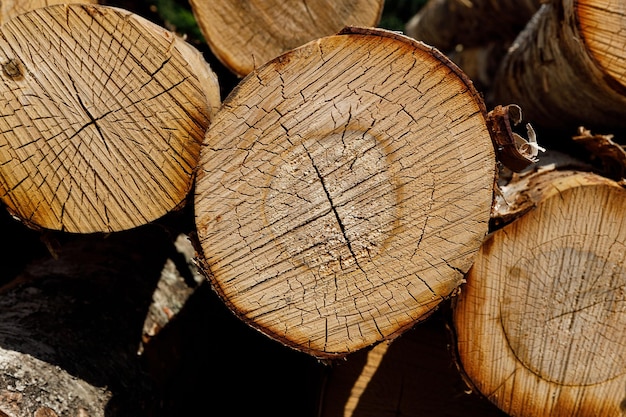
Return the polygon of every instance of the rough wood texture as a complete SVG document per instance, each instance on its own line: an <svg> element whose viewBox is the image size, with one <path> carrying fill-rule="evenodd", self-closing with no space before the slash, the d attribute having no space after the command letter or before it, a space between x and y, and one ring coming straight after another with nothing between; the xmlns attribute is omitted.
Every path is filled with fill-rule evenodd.
<svg viewBox="0 0 626 417"><path fill-rule="evenodd" d="M217 79L197 51L170 32L124 10L92 5L59 5L34 10L16 17L0 28L0 196L10 211L30 226L74 232L118 231L147 223L180 206L190 191L204 133L220 101Z"/></svg>
<svg viewBox="0 0 626 417"><path fill-rule="evenodd" d="M419 42L393 32L353 28L338 35L319 39L273 60L244 79L226 101L207 134L200 161L195 198L196 226L206 269L217 291L239 317L267 334L288 345L320 357L341 356L374 343L395 337L429 314L458 287L487 231L495 174L495 157L482 100L468 79L446 57Z"/></svg>
<svg viewBox="0 0 626 417"><path fill-rule="evenodd" d="M477 389L504 411L515 416L622 416L626 399L626 300L624 263L626 255L626 233L623 210L626 203L626 191L616 182L594 174L571 171L540 171L519 180L533 189L525 193L532 208L516 220L493 233L486 239L456 301L454 319L459 357L464 371ZM515 197L508 194L507 201L515 201Z"/></svg>
<svg viewBox="0 0 626 417"><path fill-rule="evenodd" d="M192 9L209 46L222 63L239 76L243 77L259 66L285 52L318 38L335 34L347 26L377 26L382 13L384 0L308 0L285 2L281 1L217 0L212 1L190 0Z"/></svg>
<svg viewBox="0 0 626 417"><path fill-rule="evenodd" d="M465 48L470 48L486 45L493 42L513 40L523 28L540 6L541 0L431 0L405 25L405 31L407 35L433 46L447 53L459 45Z"/></svg>
<svg viewBox="0 0 626 417"><path fill-rule="evenodd" d="M108 236L78 235L60 242L54 257L49 254L29 263L16 278L0 287L0 415L12 417L53 416L81 416L100 417L158 415L160 404L153 380L143 367L137 352L141 341L142 327L164 264L175 250L169 236L158 226L149 226ZM172 305L175 295L159 305Z"/></svg>
<svg viewBox="0 0 626 417"><path fill-rule="evenodd" d="M521 106L530 122L536 126L550 129L575 128L582 125L593 130L626 127L626 50L623 46L626 42L626 3L591 0L580 1L568 0L554 0L543 5L511 47L501 66L493 84L493 97L487 99L497 104L515 103Z"/></svg>
<svg viewBox="0 0 626 417"><path fill-rule="evenodd" d="M4 23L13 17L35 9L58 4L74 3L93 4L97 4L98 0L83 0L79 1L55 0L3 0L0 4L0 24Z"/></svg>

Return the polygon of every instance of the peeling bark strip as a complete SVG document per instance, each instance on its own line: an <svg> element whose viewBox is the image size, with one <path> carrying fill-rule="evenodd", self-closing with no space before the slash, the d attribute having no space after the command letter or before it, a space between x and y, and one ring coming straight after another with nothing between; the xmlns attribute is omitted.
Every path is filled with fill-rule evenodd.
<svg viewBox="0 0 626 417"><path fill-rule="evenodd" d="M384 0L305 0L285 2L281 1L190 0L190 4L202 32L212 51L221 62L235 74L242 77L263 64L283 53L318 38L335 34L347 26L358 26L375 27L379 22L384 4Z"/></svg>
<svg viewBox="0 0 626 417"><path fill-rule="evenodd" d="M320 357L340 356L380 341L393 338L429 314L459 286L487 232L495 173L494 149L486 125L484 104L468 79L443 55L419 42L391 31L352 28L335 36L321 38L273 60L247 76L229 96L208 131L201 155L195 196L196 224L205 266L218 293L240 318L284 344Z"/></svg>
<svg viewBox="0 0 626 417"><path fill-rule="evenodd" d="M116 231L130 228L152 221L180 205L190 190L204 133L220 99L217 79L197 51L170 32L126 11L102 6L78 5L60 5L35 10L14 18L0 29L0 172L0 197L12 213L31 226L74 232Z"/></svg>
<svg viewBox="0 0 626 417"><path fill-rule="evenodd" d="M595 0L576 1L572 0L553 1L543 6L516 40L504 60L494 82L494 103L516 103L522 108L533 125L551 128L583 125L589 128L626 127L626 52L623 47L626 42L626 3L618 1L610 2Z"/></svg>
<svg viewBox="0 0 626 417"><path fill-rule="evenodd" d="M522 197L509 196L508 200L521 204L526 197L534 207L513 222L492 234L484 243L457 300L454 315L459 357L465 371L477 389L508 414L519 416L621 416L626 399L626 272L624 265L626 254L626 232L623 209L626 203L626 191L615 182L594 174L569 171L539 173L522 179L528 185L537 184ZM547 174L549 181L542 180Z"/></svg>

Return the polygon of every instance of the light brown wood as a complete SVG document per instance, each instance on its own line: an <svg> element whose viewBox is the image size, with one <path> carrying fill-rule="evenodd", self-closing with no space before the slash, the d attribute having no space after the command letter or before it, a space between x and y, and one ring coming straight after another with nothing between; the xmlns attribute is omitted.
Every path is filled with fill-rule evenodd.
<svg viewBox="0 0 626 417"><path fill-rule="evenodd" d="M502 63L493 83L493 102L502 104L515 103L521 106L530 122L539 127L574 130L582 125L593 130L605 131L609 128L626 128L626 50L622 47L626 42L626 6L625 2L556 0L543 5L516 40Z"/></svg>
<svg viewBox="0 0 626 417"><path fill-rule="evenodd" d="M487 231L495 174L495 152L486 125L484 103L468 79L446 57L419 42L390 31L355 28L311 42L264 65L241 82L225 102L208 131L201 155L195 197L196 226L206 269L218 293L240 318L279 341L318 357L338 357L386 339L392 339L429 314L458 287Z"/></svg>
<svg viewBox="0 0 626 417"><path fill-rule="evenodd" d="M242 77L261 65L283 53L318 38L335 34L347 26L377 26L381 16L384 0L307 0L286 2L281 1L221 0L208 1L191 0L190 3L199 26L209 46L218 59L235 74Z"/></svg>
<svg viewBox="0 0 626 417"><path fill-rule="evenodd" d="M626 256L626 230L623 211L626 201L626 191L618 183L591 173L552 170L539 172L521 178L517 194L527 185L533 188L517 201L528 199L533 207L514 221L491 234L485 241L456 301L454 318L459 358L464 371L477 389L504 411L514 416L622 416L626 402L626 300L624 263ZM507 201L516 201L509 193Z"/></svg>
<svg viewBox="0 0 626 417"><path fill-rule="evenodd" d="M91 4L97 4L98 0L83 0L79 1L75 0L4 0L0 2L0 24L2 24L9 20L13 17L35 9L58 4L76 3Z"/></svg>
<svg viewBox="0 0 626 417"><path fill-rule="evenodd" d="M218 81L198 51L172 33L125 10L93 5L58 5L39 9L17 16L0 28L0 197L10 212L30 226L72 232L120 231L149 222L180 206L190 191L204 133L220 102Z"/></svg>

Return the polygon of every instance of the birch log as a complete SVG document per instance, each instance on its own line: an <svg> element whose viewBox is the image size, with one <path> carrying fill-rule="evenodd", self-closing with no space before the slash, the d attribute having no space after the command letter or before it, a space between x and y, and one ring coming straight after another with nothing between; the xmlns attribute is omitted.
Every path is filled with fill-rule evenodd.
<svg viewBox="0 0 626 417"><path fill-rule="evenodd" d="M322 358L337 357L396 336L423 319L456 290L487 232L496 167L494 149L486 124L486 111L481 98L465 75L439 52L405 36L385 30L352 28L337 35L318 39L271 61L246 77L226 100L207 133L200 161L195 198L196 225L205 269L221 297L242 320L287 345Z"/></svg>
<svg viewBox="0 0 626 417"><path fill-rule="evenodd" d="M285 2L281 1L253 1L217 0L211 1L191 0L190 3L199 26L211 50L222 63L238 76L243 77L259 66L285 52L318 38L335 34L346 26L377 26L382 13L384 0L309 0Z"/></svg>
<svg viewBox="0 0 626 417"><path fill-rule="evenodd" d="M151 221L182 205L192 186L193 174L206 128L220 101L217 79L198 51L172 33L130 12L103 6L72 4L40 8L15 17L0 28L0 197L10 212L30 226L72 232L107 232L128 229Z"/></svg>
<svg viewBox="0 0 626 417"><path fill-rule="evenodd" d="M493 103L516 103L524 110L527 118L535 126L550 129L574 129L581 125L594 130L605 131L609 129L626 127L626 6L625 2L596 0L555 0L543 5L514 43L501 65L493 83Z"/></svg>
<svg viewBox="0 0 626 417"><path fill-rule="evenodd" d="M446 53L453 50L459 45L465 48L471 48L488 45L494 42L507 42L513 40L523 28L540 6L541 0L429 0L423 8L406 23L405 31L407 35L438 48Z"/></svg>
<svg viewBox="0 0 626 417"><path fill-rule="evenodd" d="M485 241L456 301L454 319L460 363L474 386L502 410L513 416L622 416L626 402L626 273L623 266L626 258L626 230L623 211L626 201L626 190L616 182L591 173L547 170L523 177L511 193L505 187L505 199L524 214L490 235Z"/></svg>

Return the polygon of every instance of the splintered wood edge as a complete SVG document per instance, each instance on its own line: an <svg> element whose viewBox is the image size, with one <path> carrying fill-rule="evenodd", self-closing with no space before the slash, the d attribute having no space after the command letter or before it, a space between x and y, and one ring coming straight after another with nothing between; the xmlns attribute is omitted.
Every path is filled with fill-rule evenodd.
<svg viewBox="0 0 626 417"><path fill-rule="evenodd" d="M623 284L609 282L613 276L624 277L622 266L626 252L626 235L622 230L619 202L626 202L626 190L614 181L591 173L571 171L554 171L543 174L547 179L531 178L525 183L537 191L525 193L524 198L533 200L531 209L512 223L492 233L484 242L454 304L453 315L455 346L460 369L470 385L504 411L513 415L618 415L626 403L626 369L620 361L602 353L623 351L624 329L619 323L626 322L626 315L619 305L625 303ZM571 302L572 314L584 315L586 310L612 302L615 318L598 321L596 316L578 320L575 327L580 339L569 338L567 329L556 328L551 332L549 316L556 321L568 315L567 304ZM563 354L564 347L585 356L569 359L577 363L566 368L567 357L557 356L542 360L544 353ZM578 201L594 188L604 196L604 201ZM586 300L597 292L617 294L611 301ZM531 322L538 325L532 328L543 336L557 338L558 343L543 339L535 341L530 333ZM550 277L556 261L550 257L553 250L564 264L555 277ZM560 236L550 227L561 220L571 220ZM527 294L528 288L543 286L550 291L543 291L543 298ZM532 258L541 257L550 264L538 263L546 269L542 271L533 268ZM608 218L616 225L593 225L604 220L605 209L615 217ZM538 247L528 247L529 242L519 240L524 236L540 239ZM580 215L574 219L556 218L564 212ZM608 270L608 275L594 275L595 267ZM573 343L588 340L591 345L584 348ZM595 253L596 248L610 247L607 253ZM597 372L610 372L598 375L587 372L592 365ZM577 306L579 296L591 305ZM590 277L565 276L573 271ZM584 213L581 204L585 204L593 214ZM541 215L548 205L559 206ZM588 229L588 235L582 236L575 232ZM572 289L571 281L581 280L579 285ZM518 304L528 301L525 312ZM604 230L595 236L594 231L603 226ZM548 278L554 278L553 284L543 282ZM613 332L606 326L617 327ZM605 349L597 353L593 349Z"/></svg>
<svg viewBox="0 0 626 417"><path fill-rule="evenodd" d="M146 224L182 206L191 188L202 141L210 120L221 104L218 79L198 51L175 34L129 11L113 7L83 4L63 4L33 10L15 17L1 27L0 86L6 92L1 140L4 148L0 174L3 201L13 215L32 228L84 233L119 231ZM45 31L55 31L52 37Z"/></svg>
<svg viewBox="0 0 626 417"><path fill-rule="evenodd" d="M427 317L438 306L440 301L453 295L470 265L473 257L477 252L487 230L487 226L493 194L493 186L495 179L495 154L491 137L485 123L486 109L481 97L465 74L441 53L435 49L398 33L380 29L349 27L339 34L317 40L280 56L252 72L241 81L225 100L221 109L207 132L207 138L202 153L196 184L195 202L196 206L196 223L200 250L199 261L210 280L214 289L223 301L240 319L261 332L285 345L323 359L329 359L343 357L356 350L387 340L393 339ZM230 218L232 210L218 214L218 209L209 206L231 199L230 194L227 198L216 194L206 198L205 193L216 192L222 181L219 176L213 176L209 173L216 169L223 174L239 168L230 168L228 164L224 165L223 162L240 158L223 155L209 156L212 152L224 151L223 146L233 146L240 150L242 146L249 147L250 154L253 154L252 148L261 141L261 136L252 141L241 137L251 130L258 129L255 125L255 120L263 117L263 115L255 116L248 104L243 103L242 108L247 108L245 126L237 126L225 121L231 134L248 144L236 144L216 143L222 140L229 141L223 137L225 133L219 133L222 121L234 117L241 122L241 116L231 116L230 113L237 112L240 96L245 97L256 87L256 83L263 83L270 72L276 76L296 60L308 57L314 50L318 51L329 46L324 44L328 39L334 43L345 36L363 37L370 41L376 37L402 42L406 48L412 49L416 55L423 53L438 64L429 70L441 75L438 71L444 71L446 77L463 86L457 94L463 97L464 106L473 106L476 113L471 116L474 128L480 131L485 142L476 141L474 157L485 152L484 157L491 159L494 166L476 180L485 182L481 192L471 198L484 197L485 221L480 233L477 233L475 241L477 245L474 251L473 244L467 244L466 253L463 257L467 262L463 261L461 268L454 267L450 271L455 277L455 284L446 289L446 294L439 294L436 302L416 316L394 326L392 330L386 328L376 337L370 337L354 342L347 342L350 346L327 348L326 344L313 341L307 336L304 337L286 333L295 330L298 334L298 329L292 328L285 322L285 332L280 332L258 322L254 315L242 310L241 300L233 300L235 294L240 298L245 293L247 298L251 294L243 289L227 293L222 286L222 280L228 281L231 287L233 283L232 278L226 278L222 270L228 265L228 269L241 267L233 266L232 262L242 262L242 258L230 259L228 254L218 255L223 251L215 246L226 245L232 248L233 242L227 243L234 235L229 233L223 237L209 243L207 235L215 236L219 233L214 225L235 221ZM273 102L272 106L281 117L287 109L281 107L281 103ZM275 288L273 292L276 296L292 298L288 293L280 294L284 289ZM235 186L242 192L255 192L253 191L243 191L249 187L245 183ZM260 268L253 265L254 257L245 268ZM284 129L290 129L278 121L273 121ZM337 124L345 130L348 126L339 121ZM241 172L236 178L246 178L247 174ZM304 268L301 272L311 270L303 264L299 268ZM242 207L249 202L244 199L238 207ZM267 279L258 277L261 286ZM272 142L268 139L263 136L263 142ZM251 219L253 223L263 219ZM261 129L264 134L269 134L265 129ZM240 229L238 233L249 233ZM299 79L307 79L304 74ZM258 93L253 93L255 97L259 98ZM219 163L219 167L210 167ZM245 225L250 228L258 226ZM483 163L481 169L486 169ZM291 123L286 119L285 124ZM297 298L294 293L293 298Z"/></svg>

